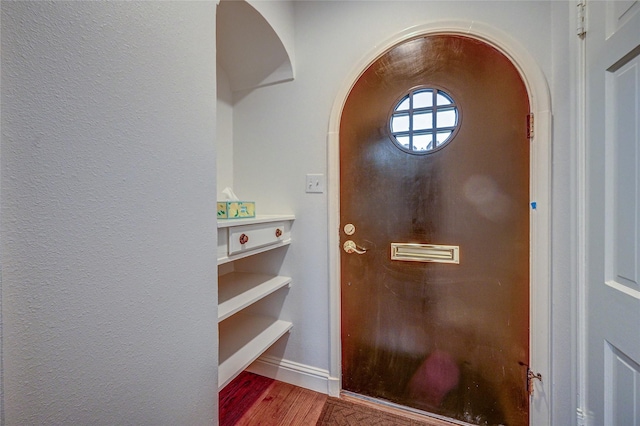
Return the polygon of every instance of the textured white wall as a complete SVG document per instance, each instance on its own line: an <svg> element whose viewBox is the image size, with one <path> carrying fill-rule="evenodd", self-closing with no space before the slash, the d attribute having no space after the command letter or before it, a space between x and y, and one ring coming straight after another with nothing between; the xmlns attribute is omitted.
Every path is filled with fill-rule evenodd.
<svg viewBox="0 0 640 426"><path fill-rule="evenodd" d="M571 100L567 86L571 85L570 39L573 22L568 16L573 2L483 1L440 2L434 1L368 1L347 2L305 1L295 3L296 79L292 82L261 88L245 94L236 103L234 109L234 153L236 160L233 185L248 199L255 199L261 214L292 210L296 215L292 243L285 258L281 273L293 275L294 282L282 307L282 317L293 321L294 327L290 337L276 346L273 351L288 360L323 369L329 368L327 233L336 231L327 228L327 194L306 194L304 186L305 173L327 173L327 134L330 112L339 90L358 63L381 43L412 26L442 20L466 20L483 22L509 34L529 51L545 74L551 88L554 117L554 133L571 138ZM550 378L554 385L552 412L555 424L572 424L576 407L571 403L572 372L564 367L571 364L571 270L571 236L565 232L553 234L553 315L561 319L553 323L554 361L554 376ZM570 225L571 209L570 163L572 152L565 140L554 140L553 191L553 221L561 226ZM237 167L241 158L242 168Z"/></svg>
<svg viewBox="0 0 640 426"><path fill-rule="evenodd" d="M215 199L215 2L2 2L2 50L1 234L4 418L6 425L58 424L97 425L146 424L150 425L215 424L217 420L217 326Z"/></svg>

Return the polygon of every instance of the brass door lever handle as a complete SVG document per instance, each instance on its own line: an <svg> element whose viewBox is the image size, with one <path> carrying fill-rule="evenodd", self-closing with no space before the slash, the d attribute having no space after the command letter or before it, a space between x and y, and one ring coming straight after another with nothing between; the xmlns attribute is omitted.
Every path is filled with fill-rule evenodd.
<svg viewBox="0 0 640 426"><path fill-rule="evenodd" d="M356 253L360 255L364 254L368 251L367 250L366 248L358 247L354 241L350 240L348 240L343 244L343 248L345 252L350 253Z"/></svg>

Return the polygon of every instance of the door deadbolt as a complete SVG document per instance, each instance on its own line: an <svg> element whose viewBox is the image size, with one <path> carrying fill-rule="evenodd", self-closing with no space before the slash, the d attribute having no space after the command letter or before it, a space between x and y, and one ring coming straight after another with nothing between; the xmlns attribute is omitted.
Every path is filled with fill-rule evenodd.
<svg viewBox="0 0 640 426"><path fill-rule="evenodd" d="M355 230L355 225L354 225L350 223L348 224L346 224L343 229L346 235L350 236L354 234L356 229Z"/></svg>

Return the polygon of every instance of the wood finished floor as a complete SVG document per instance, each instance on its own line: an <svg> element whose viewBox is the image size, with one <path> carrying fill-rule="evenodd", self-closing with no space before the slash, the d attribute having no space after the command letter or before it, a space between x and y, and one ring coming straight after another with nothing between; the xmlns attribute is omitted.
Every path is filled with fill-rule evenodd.
<svg viewBox="0 0 640 426"><path fill-rule="evenodd" d="M243 372L220 392L219 399L220 426L244 425L259 426L315 426L328 395L326 395L247 372Z"/></svg>
<svg viewBox="0 0 640 426"><path fill-rule="evenodd" d="M219 393L219 426L312 426L316 425L328 396L323 394L250 373L243 372ZM385 407L344 395L343 399L365 405L408 418L420 420L432 426L456 426L451 423L391 408Z"/></svg>

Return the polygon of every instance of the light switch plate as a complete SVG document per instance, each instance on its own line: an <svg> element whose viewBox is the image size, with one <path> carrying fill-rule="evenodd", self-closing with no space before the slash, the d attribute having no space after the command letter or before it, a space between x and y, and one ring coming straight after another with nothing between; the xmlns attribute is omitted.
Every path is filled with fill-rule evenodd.
<svg viewBox="0 0 640 426"><path fill-rule="evenodd" d="M324 174L306 174L306 184L305 188L307 193L324 193L326 185L325 176Z"/></svg>

